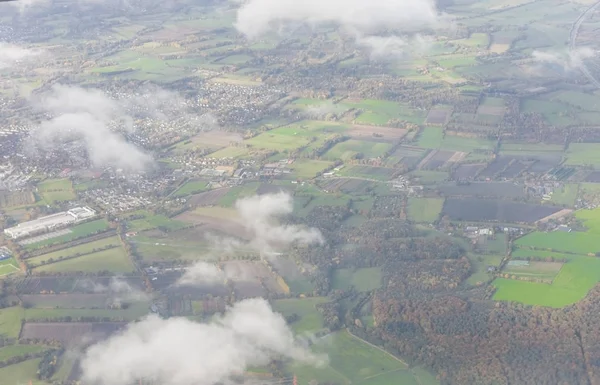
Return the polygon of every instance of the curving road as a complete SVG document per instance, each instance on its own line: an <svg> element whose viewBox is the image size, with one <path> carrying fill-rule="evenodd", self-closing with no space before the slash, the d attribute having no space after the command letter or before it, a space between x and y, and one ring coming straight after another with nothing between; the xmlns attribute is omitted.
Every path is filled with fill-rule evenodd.
<svg viewBox="0 0 600 385"><path fill-rule="evenodd" d="M578 18L573 25L570 32L569 50L572 54L576 48L576 41L582 24L588 15L596 10L600 5L600 0L591 6L584 12ZM582 72L595 87L600 88L600 83L591 73L585 64L583 62L580 68Z"/></svg>

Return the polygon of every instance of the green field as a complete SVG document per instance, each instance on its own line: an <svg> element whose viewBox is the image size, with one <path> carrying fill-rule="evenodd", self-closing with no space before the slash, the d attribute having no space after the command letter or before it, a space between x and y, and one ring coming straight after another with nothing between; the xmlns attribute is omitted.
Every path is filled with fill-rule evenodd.
<svg viewBox="0 0 600 385"><path fill-rule="evenodd" d="M230 189L227 193L220 198L219 203L220 206L229 207L233 206L238 199L255 195L257 190L259 187L259 183L251 182L252 183L247 183L240 186L235 186Z"/></svg>
<svg viewBox="0 0 600 385"><path fill-rule="evenodd" d="M0 377L2 384L11 385L23 385L31 383L33 385L46 385L47 383L37 380L36 375L41 358L38 358L7 366L3 368L0 368Z"/></svg>
<svg viewBox="0 0 600 385"><path fill-rule="evenodd" d="M74 226L70 228L71 232L67 234L57 237L44 240L36 243L30 244L23 246L27 249L35 249L49 245L55 244L59 244L68 242L78 238L84 237L92 234L96 232L108 229L109 223L104 219L101 219L93 221L84 223Z"/></svg>
<svg viewBox="0 0 600 385"><path fill-rule="evenodd" d="M324 154L324 159L333 160L340 159L346 161L352 159L357 156L361 156L363 158L372 158L381 157L390 149L392 145L387 143L380 143L367 141L353 140L348 140L337 144Z"/></svg>
<svg viewBox="0 0 600 385"><path fill-rule="evenodd" d="M569 260L562 267L551 284L502 279L495 279L494 284L497 288L494 299L499 300L516 301L528 304L555 307L562 307L580 301L600 280L600 258L585 255L600 252L600 243L597 239L600 235L600 209L593 210L581 210L576 213L576 217L581 220L588 229L588 232L553 232L549 233L539 232L534 232L519 239L514 243L520 248L513 253L514 256L531 257L535 256L545 258L552 257ZM529 247L535 247L540 250L530 250Z"/></svg>
<svg viewBox="0 0 600 385"><path fill-rule="evenodd" d="M87 272L91 273L94 272L107 271L115 273L128 273L134 271L134 267L131 262L124 249L120 247L97 252L79 257L58 262L38 267L37 270L47 272Z"/></svg>
<svg viewBox="0 0 600 385"><path fill-rule="evenodd" d="M41 352L47 349L46 347L37 345L9 345L11 346L0 347L0 361L4 361L10 358L15 357Z"/></svg>
<svg viewBox="0 0 600 385"><path fill-rule="evenodd" d="M442 210L444 199L442 198L422 198L410 197L408 201L408 215L411 220L420 223L431 223L437 220Z"/></svg>
<svg viewBox="0 0 600 385"><path fill-rule="evenodd" d="M4 260L0 261L0 277L14 273L20 270L16 261L14 258Z"/></svg>
<svg viewBox="0 0 600 385"><path fill-rule="evenodd" d="M471 152L476 150L480 152L483 151L491 151L494 147L495 143L490 140L482 138L474 138L462 137L451 135L446 135L442 142L441 149L448 150L467 152Z"/></svg>
<svg viewBox="0 0 600 385"><path fill-rule="evenodd" d="M86 254L90 253L95 249L99 249L110 245L121 246L121 242L118 236L115 236L106 238L72 247L41 255L37 257L29 258L27 261L30 267L42 265L44 261L47 262L51 259L55 261L59 260L60 257L67 258L77 254Z"/></svg>
<svg viewBox="0 0 600 385"><path fill-rule="evenodd" d="M39 192L44 201L48 204L52 204L58 201L68 201L76 199L76 196L71 180L67 179L52 179L41 182L37 187Z"/></svg>
<svg viewBox="0 0 600 385"><path fill-rule="evenodd" d="M23 308L19 307L10 307L8 308L0 309L0 336L10 338L18 338L20 332L21 326L21 319L23 318L24 312Z"/></svg>
<svg viewBox="0 0 600 385"><path fill-rule="evenodd" d="M290 166L293 171L293 175L301 179L311 179L317 176L318 173L320 173L332 165L332 163L327 161L306 159L298 159Z"/></svg>
<svg viewBox="0 0 600 385"><path fill-rule="evenodd" d="M307 385L312 379L320 382L331 381L341 384L348 385L352 384L387 385L392 383L405 384L419 384L405 363L382 350L361 341L346 331L338 331L325 337L314 345L314 350L319 353L326 354L328 358L328 365L321 367L307 366L294 364L288 369L297 376L299 384Z"/></svg>
<svg viewBox="0 0 600 385"><path fill-rule="evenodd" d="M570 165L580 166L591 165L597 168L600 167L600 144L594 143L571 143L566 153L567 160L566 160L565 164Z"/></svg>
<svg viewBox="0 0 600 385"><path fill-rule="evenodd" d="M466 283L470 285L475 285L486 282L492 278L487 272L488 265L489 266L499 267L503 257L500 255L482 255L468 254L469 259L472 265L473 273L467 278Z"/></svg>
<svg viewBox="0 0 600 385"><path fill-rule="evenodd" d="M551 201L556 204L561 205L572 207L575 203L579 189L579 184L566 184L559 188L553 192Z"/></svg>
<svg viewBox="0 0 600 385"><path fill-rule="evenodd" d="M358 291L371 291L380 288L382 284L382 275L381 268L373 267L375 268L341 269L336 269L333 274L332 281L332 290L343 289L348 289L351 285Z"/></svg>
<svg viewBox="0 0 600 385"><path fill-rule="evenodd" d="M300 317L299 320L291 324L291 326L296 333L309 332L315 332L321 330L323 327L323 319L321 315L316 309L316 305L320 303L327 302L327 299L323 297L308 297L310 298L286 299L275 300L273 303L273 309L287 317L296 314Z"/></svg>
<svg viewBox="0 0 600 385"><path fill-rule="evenodd" d="M141 219L132 220L128 222L128 229L134 231L140 231L152 229L157 228L165 229L169 231L175 231L183 228L187 226L185 223L175 220L169 218L163 215L155 215L149 214Z"/></svg>
<svg viewBox="0 0 600 385"><path fill-rule="evenodd" d="M149 313L149 305L145 302L137 302L132 304L126 309L87 309L43 308L30 308L23 311L24 319L31 321L35 321L45 319L55 319L69 316L75 319L81 317L97 317L118 318L127 321L133 321Z"/></svg>
<svg viewBox="0 0 600 385"><path fill-rule="evenodd" d="M425 127L419 134L417 144L420 147L431 149L436 149L440 147L444 138L444 129L441 127Z"/></svg>
<svg viewBox="0 0 600 385"><path fill-rule="evenodd" d="M186 196L204 191L207 189L208 183L204 181L189 181L183 185L172 194L176 197Z"/></svg>
<svg viewBox="0 0 600 385"><path fill-rule="evenodd" d="M415 110L398 103L390 101L370 99L366 99L359 101L354 101L344 100L342 104L351 108L362 109L364 112L356 119L356 123L374 125L386 125L392 119L404 120L416 124L421 124L424 122L426 115L424 111Z"/></svg>

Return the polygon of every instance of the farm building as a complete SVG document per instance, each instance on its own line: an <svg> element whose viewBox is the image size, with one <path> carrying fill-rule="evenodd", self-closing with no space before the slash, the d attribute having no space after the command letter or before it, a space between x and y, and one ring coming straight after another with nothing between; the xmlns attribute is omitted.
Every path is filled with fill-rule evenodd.
<svg viewBox="0 0 600 385"><path fill-rule="evenodd" d="M34 220L18 224L18 225L4 230L5 235L13 239L18 239L34 235L43 233L64 227L93 217L97 214L93 209L86 207L77 207L65 212L61 212L47 216L41 217Z"/></svg>

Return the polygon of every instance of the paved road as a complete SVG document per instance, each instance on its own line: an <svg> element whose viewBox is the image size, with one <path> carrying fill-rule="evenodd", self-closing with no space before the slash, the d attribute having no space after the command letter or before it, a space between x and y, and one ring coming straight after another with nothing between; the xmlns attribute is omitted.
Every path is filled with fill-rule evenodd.
<svg viewBox="0 0 600 385"><path fill-rule="evenodd" d="M582 24L585 20L587 16L596 10L600 5L600 0L591 6L584 12L578 18L573 25L570 32L569 49L570 52L574 52L576 48L576 41ZM592 84L598 88L600 88L600 83L591 73L585 64L586 63L582 63L581 70L583 73Z"/></svg>

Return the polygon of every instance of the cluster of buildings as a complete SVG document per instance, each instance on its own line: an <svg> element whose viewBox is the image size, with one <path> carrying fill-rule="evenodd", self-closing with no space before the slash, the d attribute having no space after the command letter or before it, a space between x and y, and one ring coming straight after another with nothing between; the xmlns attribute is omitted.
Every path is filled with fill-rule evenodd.
<svg viewBox="0 0 600 385"><path fill-rule="evenodd" d="M4 234L11 239L20 239L53 231L87 220L96 216L96 211L88 207L76 207L69 210L38 218L31 221L21 223L13 227L8 228L4 230Z"/></svg>
<svg viewBox="0 0 600 385"><path fill-rule="evenodd" d="M281 98L286 94L283 91L276 88L264 85L250 86L213 81L214 82L207 82L202 88L199 100L200 107L214 111L220 116L222 123L229 125L237 125L241 126L258 120L264 117L265 110L268 106Z"/></svg>
<svg viewBox="0 0 600 385"><path fill-rule="evenodd" d="M102 208L109 213L113 213L124 212L141 208L149 207L152 203L149 199L142 196L119 192L113 189L95 189L82 192L79 196L92 202L97 206Z"/></svg>

